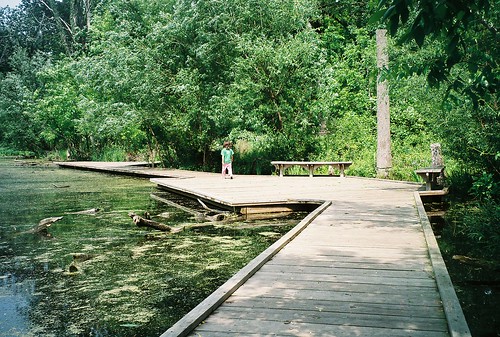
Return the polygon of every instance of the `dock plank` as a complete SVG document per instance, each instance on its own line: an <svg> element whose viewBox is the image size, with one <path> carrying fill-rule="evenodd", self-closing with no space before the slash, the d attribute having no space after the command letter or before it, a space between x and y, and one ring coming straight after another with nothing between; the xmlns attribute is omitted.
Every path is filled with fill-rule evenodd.
<svg viewBox="0 0 500 337"><path fill-rule="evenodd" d="M380 328L360 326L348 326L323 324L282 321L269 321L250 319L221 319L214 315L213 321L206 322L199 327L198 332L198 336L208 337L229 336L261 336L317 336L340 337L350 336L363 337L444 337L448 336L447 332L442 331L438 331L407 329L400 329ZM242 327L248 327L244 330Z"/></svg>
<svg viewBox="0 0 500 337"><path fill-rule="evenodd" d="M293 257L295 258L281 256L277 256L267 263L269 264L291 266L315 266L323 268L335 268L358 269L390 270L405 270L409 271L414 270L432 270L432 267L428 259L423 258L418 261L413 260L413 259L402 264L398 261L391 260L391 261L378 262L368 261L362 258L354 258L350 257L339 260L333 260L329 257L317 256L309 258L303 257Z"/></svg>
<svg viewBox="0 0 500 337"><path fill-rule="evenodd" d="M376 314L384 316L398 316L419 317L424 318L428 317L437 318L444 318L444 313L440 305L430 306L422 306L408 305L399 303L395 304L387 303L373 303L345 301L333 301L325 299L304 299L296 298L292 300L285 298L272 298L256 299L252 297L235 296L231 296L231 300L225 301L227 306L247 307L257 309L261 307L268 308L268 307L285 308L303 310L305 309L329 312L338 312L370 314Z"/></svg>

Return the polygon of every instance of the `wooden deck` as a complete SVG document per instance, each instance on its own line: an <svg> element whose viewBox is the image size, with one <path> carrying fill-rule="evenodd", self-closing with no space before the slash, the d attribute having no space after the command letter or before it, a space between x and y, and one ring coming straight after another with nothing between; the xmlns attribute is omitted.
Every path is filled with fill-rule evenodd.
<svg viewBox="0 0 500 337"><path fill-rule="evenodd" d="M327 203L299 225L300 230L285 238L250 264L247 269L237 275L161 336L403 336L471 336L417 191L421 186L416 184L348 177L344 178L273 177L237 176L233 181L211 176L200 179L151 179L158 185L226 205L251 205L321 200Z"/></svg>
<svg viewBox="0 0 500 337"><path fill-rule="evenodd" d="M101 172L102 172L147 178L159 177L166 178L177 178L181 179L186 178L191 178L210 175L210 173L198 172L175 169L166 169L151 167L151 163L145 162L101 162L79 161L69 161L65 162L55 162L59 167ZM216 174L211 174L215 176L219 176Z"/></svg>
<svg viewBox="0 0 500 337"><path fill-rule="evenodd" d="M159 186L234 209L243 209L248 206L264 206L309 203L322 204L292 230L252 261L161 336L356 336L469 337L470 333L417 191L422 185L373 179L325 177L236 176L234 180L224 180L219 174L185 173L182 177L187 179L158 178L150 179Z"/></svg>

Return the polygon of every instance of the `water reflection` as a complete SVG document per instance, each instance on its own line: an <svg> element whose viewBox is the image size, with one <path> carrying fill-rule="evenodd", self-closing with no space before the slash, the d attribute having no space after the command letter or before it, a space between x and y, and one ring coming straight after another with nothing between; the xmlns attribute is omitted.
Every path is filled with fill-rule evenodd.
<svg viewBox="0 0 500 337"><path fill-rule="evenodd" d="M0 327L2 327L2 331L0 335L19 336L25 335L27 331L26 321L22 314L26 312L30 302L30 298L34 291L35 285L33 280L27 280L24 282L18 282L16 276L8 273L0 277L0 311L3 315L0 315ZM13 315L8 314L13 312Z"/></svg>
<svg viewBox="0 0 500 337"><path fill-rule="evenodd" d="M61 169L51 166L20 166L11 161L0 160L0 313L0 336L152 336L159 335L281 235L298 222L297 218L255 222L256 226L248 226L249 222L221 227L208 226L176 234L166 234L136 227L128 216L128 212L149 212L153 217L168 214L168 219L160 218L171 226L197 221L188 213L150 198L151 193L159 193L155 186L146 180ZM64 217L47 228L51 238L30 231L43 219L56 216ZM181 199L173 201L191 207L200 207ZM93 208L102 210L93 214L82 212ZM163 194L163 198L174 198Z"/></svg>

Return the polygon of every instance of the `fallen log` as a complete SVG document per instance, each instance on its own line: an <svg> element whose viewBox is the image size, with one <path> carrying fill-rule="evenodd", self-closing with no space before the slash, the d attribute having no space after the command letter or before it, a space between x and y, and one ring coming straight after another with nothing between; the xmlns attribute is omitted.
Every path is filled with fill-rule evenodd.
<svg viewBox="0 0 500 337"><path fill-rule="evenodd" d="M90 260L98 256L97 254L83 253L72 253L73 260L69 266L68 267L68 271L67 275L74 275L78 273L79 273L82 268L81 266L84 265L86 261Z"/></svg>
<svg viewBox="0 0 500 337"><path fill-rule="evenodd" d="M97 254L81 253L74 253L70 255L72 255L74 263L75 262L84 262L94 258L98 256Z"/></svg>
<svg viewBox="0 0 500 337"><path fill-rule="evenodd" d="M223 213L227 214L231 213L227 211L218 210L210 208L201 200L198 197L197 201L201 204L204 209L210 212L218 214L223 214Z"/></svg>
<svg viewBox="0 0 500 337"><path fill-rule="evenodd" d="M496 264L492 261L476 258L460 255L453 255L451 259L459 261L460 263L481 267L495 267Z"/></svg>
<svg viewBox="0 0 500 337"><path fill-rule="evenodd" d="M238 216L228 211L217 210L209 208L208 206L199 199L197 199L198 201L207 212L203 213L197 211L184 206L178 204L169 200L158 196L153 194L149 195L154 199L180 209L186 212L194 215L195 220L200 221L208 220L209 221L225 221L229 219L237 220Z"/></svg>
<svg viewBox="0 0 500 337"><path fill-rule="evenodd" d="M48 235L48 227L50 227L54 222L58 221L64 217L60 216L58 217L51 217L40 220L40 222L35 226L31 229L25 232L26 233L33 233L45 235Z"/></svg>
<svg viewBox="0 0 500 337"><path fill-rule="evenodd" d="M132 212L131 211L128 215L132 218L133 221L137 226L142 227L149 227L157 230L174 233L182 231L182 228L176 228L148 219L146 219Z"/></svg>
<svg viewBox="0 0 500 337"><path fill-rule="evenodd" d="M214 221L224 221L228 219L228 215L226 214L221 213L219 214L211 215L207 215L206 218L207 220Z"/></svg>
<svg viewBox="0 0 500 337"><path fill-rule="evenodd" d="M207 212L205 214L206 219L212 221L226 221L230 219L237 220L239 216L235 214L228 211L218 210L210 208L202 201L199 199L197 199L198 201Z"/></svg>
<svg viewBox="0 0 500 337"><path fill-rule="evenodd" d="M53 187L58 188L67 188L71 186L69 185L61 185L53 184L52 183Z"/></svg>
<svg viewBox="0 0 500 337"><path fill-rule="evenodd" d="M72 264L70 264L68 268L70 274L71 273L76 273L80 270L79 269L73 262Z"/></svg>

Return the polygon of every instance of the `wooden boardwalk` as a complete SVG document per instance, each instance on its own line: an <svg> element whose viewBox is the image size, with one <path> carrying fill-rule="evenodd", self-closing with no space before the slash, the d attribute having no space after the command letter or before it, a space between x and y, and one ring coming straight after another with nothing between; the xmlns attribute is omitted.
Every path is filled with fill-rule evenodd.
<svg viewBox="0 0 500 337"><path fill-rule="evenodd" d="M169 178L178 178L180 179L211 175L210 173L199 172L175 169L166 169L151 167L151 164L147 162L112 162L69 161L65 162L55 162L59 167L109 173L148 178L158 177Z"/></svg>
<svg viewBox="0 0 500 337"><path fill-rule="evenodd" d="M242 209L251 205L258 206L283 205L304 202L322 204L281 239L266 250L161 336L357 336L468 337L470 334L417 190L421 185L383 180L354 178L318 177L237 176L234 180L223 180L220 175L195 173L188 179L154 178L153 182L165 188L226 207Z"/></svg>
<svg viewBox="0 0 500 337"><path fill-rule="evenodd" d="M420 185L374 179L319 177L272 177L239 176L233 180L211 177L180 180L164 179L152 179L157 185L223 204L264 204L322 200L328 202L297 227L302 229L281 241L250 264L248 270L238 275L161 336L374 336L419 336L426 337L449 336L471 336L417 192ZM440 289L436 280L443 281Z"/></svg>

